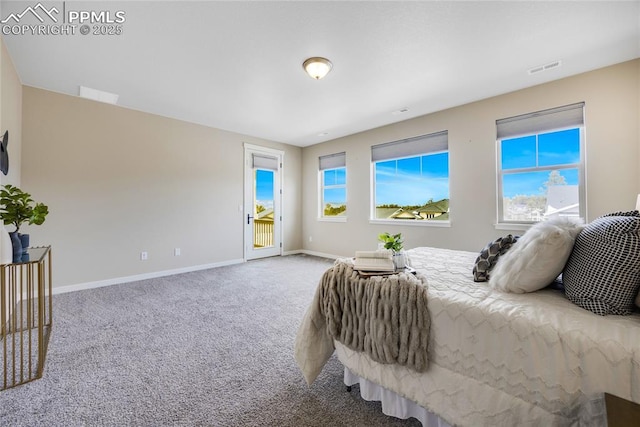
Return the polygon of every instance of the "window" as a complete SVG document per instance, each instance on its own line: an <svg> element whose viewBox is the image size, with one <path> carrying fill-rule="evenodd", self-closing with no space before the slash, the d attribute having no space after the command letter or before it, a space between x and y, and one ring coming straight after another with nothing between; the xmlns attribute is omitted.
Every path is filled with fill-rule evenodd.
<svg viewBox="0 0 640 427"><path fill-rule="evenodd" d="M346 198L346 154L344 152L335 154L319 157L320 186L320 212L319 216L322 218L346 218L347 207Z"/></svg>
<svg viewBox="0 0 640 427"><path fill-rule="evenodd" d="M584 102L543 111L500 120L496 121L498 145L498 223L531 223L559 216L585 217L584 152L583 112Z"/></svg>
<svg viewBox="0 0 640 427"><path fill-rule="evenodd" d="M444 131L423 136L372 146L372 164L373 198L371 219L375 220L420 221L420 223L449 221L449 171L448 132Z"/></svg>

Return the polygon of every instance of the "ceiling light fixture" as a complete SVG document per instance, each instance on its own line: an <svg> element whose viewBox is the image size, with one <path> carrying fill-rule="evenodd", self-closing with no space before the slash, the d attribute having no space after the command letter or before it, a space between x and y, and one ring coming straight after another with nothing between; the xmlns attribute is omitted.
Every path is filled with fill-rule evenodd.
<svg viewBox="0 0 640 427"><path fill-rule="evenodd" d="M303 67L309 76L317 80L321 79L327 75L332 68L332 63L328 59L320 57L313 57L306 59L303 63Z"/></svg>

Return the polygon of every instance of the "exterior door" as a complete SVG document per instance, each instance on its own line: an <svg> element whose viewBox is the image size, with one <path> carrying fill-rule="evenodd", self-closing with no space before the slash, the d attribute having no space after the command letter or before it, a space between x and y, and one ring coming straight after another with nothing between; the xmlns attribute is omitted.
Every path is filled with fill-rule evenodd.
<svg viewBox="0 0 640 427"><path fill-rule="evenodd" d="M253 145L245 144L245 182L244 225L244 258L248 260L258 258L282 255L281 232L282 228L281 203L281 181L283 152Z"/></svg>

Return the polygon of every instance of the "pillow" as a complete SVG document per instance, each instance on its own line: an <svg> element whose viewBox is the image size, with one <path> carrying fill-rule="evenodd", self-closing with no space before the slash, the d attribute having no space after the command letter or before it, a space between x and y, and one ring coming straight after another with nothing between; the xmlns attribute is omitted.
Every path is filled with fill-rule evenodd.
<svg viewBox="0 0 640 427"><path fill-rule="evenodd" d="M563 272L563 278L566 296L577 305L600 315L614 314L619 315L631 314L640 286L640 215L637 210L630 212L618 212L598 218L588 225L578 237L573 251Z"/></svg>
<svg viewBox="0 0 640 427"><path fill-rule="evenodd" d="M536 291L549 285L560 275L571 253L576 237L584 226L580 218L556 217L537 223L527 230L506 254L499 259L490 276L489 285L493 288L504 292L523 293Z"/></svg>
<svg viewBox="0 0 640 427"><path fill-rule="evenodd" d="M476 259L473 269L473 277L475 282L483 282L488 280L490 276L490 272L497 262L499 257L505 253L517 240L519 236L514 236L510 234L504 237L501 237L492 242L488 243Z"/></svg>

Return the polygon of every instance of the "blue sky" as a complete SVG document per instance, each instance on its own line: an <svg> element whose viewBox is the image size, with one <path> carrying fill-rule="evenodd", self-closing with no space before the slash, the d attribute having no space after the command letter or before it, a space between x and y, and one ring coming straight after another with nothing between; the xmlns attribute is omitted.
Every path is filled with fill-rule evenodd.
<svg viewBox="0 0 640 427"><path fill-rule="evenodd" d="M503 170L507 171L526 168L549 167L551 170L539 171L524 171L504 175L503 186L504 197L512 197L518 195L538 195L554 166L580 163L580 132L578 128L542 134L531 136L503 140L501 150ZM376 163L376 205L388 204L407 205L421 205L431 198L435 201L449 197L449 185L448 153L438 154ZM577 168L571 169L560 169L559 173L564 177L568 185L579 185L579 172Z"/></svg>
<svg viewBox="0 0 640 427"><path fill-rule="evenodd" d="M405 159L391 160L376 163L375 168L376 190L375 201L377 205L391 204L404 205L424 205L429 199L438 200L449 198L449 168L448 153L439 153L426 156L419 156Z"/></svg>
<svg viewBox="0 0 640 427"><path fill-rule="evenodd" d="M274 200L274 171L268 170L262 170L258 169L260 170L256 170L256 200L264 202Z"/></svg>
<svg viewBox="0 0 640 427"><path fill-rule="evenodd" d="M325 170L323 173L324 186L341 185L346 185L346 172L345 168L340 168L336 169ZM328 188L324 189L323 201L326 203L335 205L346 204L346 187L339 187L337 188Z"/></svg>
<svg viewBox="0 0 640 427"><path fill-rule="evenodd" d="M501 147L501 156L503 171L508 172L503 175L503 193L505 197L512 197L518 195L539 195L544 183L549 178L549 170L535 172L525 171L509 175L510 170L534 167L551 167L565 164L580 163L580 138L579 129L572 129L548 133L539 135L536 148L536 135L503 140ZM579 185L579 173L578 168L573 169L560 169L559 173L564 177L567 185Z"/></svg>
<svg viewBox="0 0 640 427"><path fill-rule="evenodd" d="M337 205L344 204L346 203L346 188L334 188L332 189L324 189L324 197L323 199L325 203Z"/></svg>

